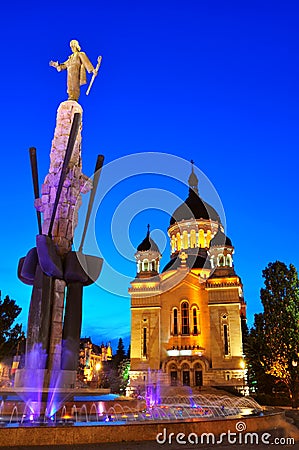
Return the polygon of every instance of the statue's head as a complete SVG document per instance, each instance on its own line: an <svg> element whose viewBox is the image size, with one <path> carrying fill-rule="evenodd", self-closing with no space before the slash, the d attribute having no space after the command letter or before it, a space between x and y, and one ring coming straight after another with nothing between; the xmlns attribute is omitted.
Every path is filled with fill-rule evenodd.
<svg viewBox="0 0 299 450"><path fill-rule="evenodd" d="M80 51L81 49L81 48L78 41L76 40L71 40L70 42L70 46L73 52L74 51Z"/></svg>

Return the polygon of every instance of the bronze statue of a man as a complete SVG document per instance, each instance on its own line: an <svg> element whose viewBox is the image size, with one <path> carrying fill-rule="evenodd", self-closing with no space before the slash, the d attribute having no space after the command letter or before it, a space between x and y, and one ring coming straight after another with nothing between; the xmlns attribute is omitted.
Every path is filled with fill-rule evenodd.
<svg viewBox="0 0 299 450"><path fill-rule="evenodd" d="M83 51L82 53L78 40L71 40L70 45L73 53L69 57L65 62L60 64L57 62L50 61L50 65L56 68L59 72L62 70L67 70L67 86L68 100L73 100L78 101L80 93L80 86L86 83L86 70L90 73L92 72L96 77L97 73L97 69L94 68L87 56Z"/></svg>

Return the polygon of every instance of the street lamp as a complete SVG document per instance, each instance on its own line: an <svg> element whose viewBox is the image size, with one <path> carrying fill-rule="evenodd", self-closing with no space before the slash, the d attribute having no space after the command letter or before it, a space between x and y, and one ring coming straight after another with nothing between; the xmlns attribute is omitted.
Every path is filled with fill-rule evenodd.
<svg viewBox="0 0 299 450"><path fill-rule="evenodd" d="M99 371L100 371L102 366L101 363L102 362L98 362L95 367L97 375L97 386L99 389Z"/></svg>
<svg viewBox="0 0 299 450"><path fill-rule="evenodd" d="M297 406L297 369L294 381L294 398L292 400L292 406L293 408ZM297 368L298 364L298 360L293 359L292 361L292 365L295 370ZM298 357L298 352L297 355Z"/></svg>

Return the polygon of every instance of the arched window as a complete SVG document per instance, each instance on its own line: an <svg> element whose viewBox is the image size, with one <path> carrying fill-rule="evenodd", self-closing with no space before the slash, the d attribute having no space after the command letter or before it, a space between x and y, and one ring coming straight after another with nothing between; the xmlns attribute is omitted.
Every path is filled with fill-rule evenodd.
<svg viewBox="0 0 299 450"><path fill-rule="evenodd" d="M181 306L182 327L182 334L184 335L188 335L189 333L189 307L188 302L183 302Z"/></svg>
<svg viewBox="0 0 299 450"><path fill-rule="evenodd" d="M149 267L149 263L147 259L146 258L143 262L143 269L144 271L148 271Z"/></svg>
<svg viewBox="0 0 299 450"><path fill-rule="evenodd" d="M199 231L199 247L204 248L205 248L205 238L204 231L205 230L201 229Z"/></svg>
<svg viewBox="0 0 299 450"><path fill-rule="evenodd" d="M196 307L193 307L192 310L192 316L193 330L193 334L196 335L199 333L198 315L198 311Z"/></svg>
<svg viewBox="0 0 299 450"><path fill-rule="evenodd" d="M176 250L176 240L174 235L172 235L171 240L171 246L172 252L173 254Z"/></svg>
<svg viewBox="0 0 299 450"><path fill-rule="evenodd" d="M188 242L188 235L187 231L183 231L183 248L186 249L189 247Z"/></svg>
<svg viewBox="0 0 299 450"><path fill-rule="evenodd" d="M223 314L225 315L222 315L222 328L223 344L223 348L224 356L228 356L230 355L230 351L229 332L229 327L228 318L227 314Z"/></svg>
<svg viewBox="0 0 299 450"><path fill-rule="evenodd" d="M227 324L223 324L223 331L224 347L224 354L225 356L229 355L229 351L228 336L228 326Z"/></svg>
<svg viewBox="0 0 299 450"><path fill-rule="evenodd" d="M195 230L191 230L190 235L190 246L191 248L195 248L196 246L196 234Z"/></svg>
<svg viewBox="0 0 299 450"><path fill-rule="evenodd" d="M225 264L224 257L223 255L219 255L218 260L218 266L224 266Z"/></svg>
<svg viewBox="0 0 299 450"><path fill-rule="evenodd" d="M207 248L208 247L210 247L210 242L212 237L211 236L211 230L207 230L206 241Z"/></svg>
<svg viewBox="0 0 299 450"><path fill-rule="evenodd" d="M143 358L146 358L147 356L147 327L143 327L143 337L142 342L143 340L142 345L142 354Z"/></svg>
<svg viewBox="0 0 299 450"><path fill-rule="evenodd" d="M173 310L173 334L176 335L178 334L178 310L179 309L175 308Z"/></svg>
<svg viewBox="0 0 299 450"><path fill-rule="evenodd" d="M181 238L180 233L177 233L177 250L180 251L181 249Z"/></svg>
<svg viewBox="0 0 299 450"><path fill-rule="evenodd" d="M156 271L156 261L154 260L152 260L152 271Z"/></svg>
<svg viewBox="0 0 299 450"><path fill-rule="evenodd" d="M232 258L230 254L227 254L226 258L226 262L227 266L230 266L231 268L232 264Z"/></svg>

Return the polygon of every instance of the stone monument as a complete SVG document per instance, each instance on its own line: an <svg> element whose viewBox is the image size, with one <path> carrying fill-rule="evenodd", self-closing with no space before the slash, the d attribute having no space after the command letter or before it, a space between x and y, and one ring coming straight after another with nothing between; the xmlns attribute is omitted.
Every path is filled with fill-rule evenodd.
<svg viewBox="0 0 299 450"><path fill-rule="evenodd" d="M86 70L93 73L88 93L100 67L101 57L99 57L97 67L93 67L85 53L81 51L78 41L72 40L70 44L73 53L65 63L50 62L58 71L66 69L68 100L61 103L58 108L55 128L50 155L50 167L39 194L35 148L30 148L30 154L35 196L35 207L37 211L39 230L36 240L36 246L28 252L25 258L21 258L18 269L19 278L25 283L33 286L29 312L25 361L25 368L16 372L15 387L36 387L36 379L40 380L39 384L43 389L54 387L67 388L75 386L82 317L82 299L83 287L93 283L99 275L102 267L102 259L82 253L83 242L103 161L103 155L98 156L93 183L82 171L81 143L82 117L82 108L78 102L81 85L86 83ZM72 251L74 231L78 221L78 211L82 202L81 195L91 191L84 233L79 252Z"/></svg>

